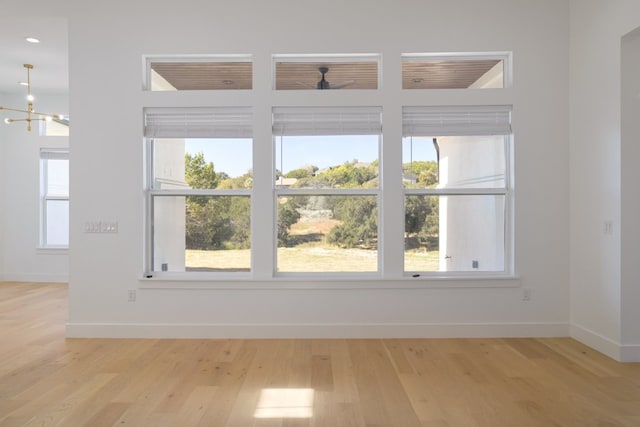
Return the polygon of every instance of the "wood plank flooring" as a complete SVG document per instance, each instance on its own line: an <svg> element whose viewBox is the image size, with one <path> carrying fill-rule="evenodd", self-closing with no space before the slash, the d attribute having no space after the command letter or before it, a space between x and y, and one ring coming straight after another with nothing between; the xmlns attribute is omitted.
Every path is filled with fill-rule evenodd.
<svg viewBox="0 0 640 427"><path fill-rule="evenodd" d="M313 340L151 340L64 339L68 290L64 284L0 283L0 426L255 426L266 427L367 426L371 427L558 426L640 426L640 364L620 364L570 339L435 339Z"/></svg>

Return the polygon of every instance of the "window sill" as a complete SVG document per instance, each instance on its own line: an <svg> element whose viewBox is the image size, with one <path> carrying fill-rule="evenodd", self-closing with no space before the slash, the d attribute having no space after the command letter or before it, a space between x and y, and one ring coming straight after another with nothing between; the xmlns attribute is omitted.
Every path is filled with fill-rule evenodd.
<svg viewBox="0 0 640 427"><path fill-rule="evenodd" d="M384 278L377 276L362 275L321 277L317 275L310 276L296 275L289 275L260 279L253 278L249 275L217 275L213 277L209 274L193 274L177 273L140 278L140 288L147 289L201 289L224 290L341 290L368 289L439 289L462 288L512 288L521 286L520 276L510 275L443 276L425 276L415 277L407 276L395 278Z"/></svg>
<svg viewBox="0 0 640 427"><path fill-rule="evenodd" d="M51 255L64 255L68 254L69 248L67 247L37 247L36 249L36 253L38 254Z"/></svg>

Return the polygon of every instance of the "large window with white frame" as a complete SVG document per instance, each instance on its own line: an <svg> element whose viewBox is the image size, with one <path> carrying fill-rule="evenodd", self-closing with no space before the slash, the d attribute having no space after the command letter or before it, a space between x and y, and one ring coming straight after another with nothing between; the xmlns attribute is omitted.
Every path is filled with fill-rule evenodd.
<svg viewBox="0 0 640 427"><path fill-rule="evenodd" d="M162 274L176 272L249 272L251 268L251 196L253 185L252 160L252 112L250 107L218 108L150 108L145 110L145 134L147 142L147 170L148 219L147 274Z"/></svg>
<svg viewBox="0 0 640 427"><path fill-rule="evenodd" d="M381 201L379 156L381 145L381 107L308 107L292 108L278 107L273 109L275 203L277 210L276 240L277 244L276 271L280 273L334 273L375 272L379 270L378 250L379 240L379 208Z"/></svg>
<svg viewBox="0 0 640 427"><path fill-rule="evenodd" d="M403 177L405 220L405 245L404 268L407 273L470 273L480 272L503 273L512 271L510 249L512 196L510 151L511 139L510 106L466 106L462 107L403 107Z"/></svg>
<svg viewBox="0 0 640 427"><path fill-rule="evenodd" d="M69 244L69 153L67 149L44 148L40 150L40 174L41 178L40 193L41 218L40 225L40 246L44 248L67 248Z"/></svg>
<svg viewBox="0 0 640 427"><path fill-rule="evenodd" d="M147 277L232 279L297 278L404 278L408 279L512 276L515 272L511 105L477 105L479 100L496 100L497 90L511 87L511 52L487 53L429 53L401 54L401 82L383 84L381 54L328 55L271 55L272 74L259 77L272 79L270 95L253 93L252 55L146 56L145 90L150 91L203 91L196 98L216 107L171 107L176 98L155 93L153 107L144 109L146 152L146 272ZM436 96L444 105L415 105L416 93L411 90L443 90ZM384 103L395 114L402 115L402 133L399 117L391 118L383 150L382 132ZM497 102L509 102L510 94L505 90ZM224 104L257 106L253 107L219 107ZM239 88L237 93L211 92ZM271 112L271 135L266 126ZM384 86L389 92L376 91Z"/></svg>

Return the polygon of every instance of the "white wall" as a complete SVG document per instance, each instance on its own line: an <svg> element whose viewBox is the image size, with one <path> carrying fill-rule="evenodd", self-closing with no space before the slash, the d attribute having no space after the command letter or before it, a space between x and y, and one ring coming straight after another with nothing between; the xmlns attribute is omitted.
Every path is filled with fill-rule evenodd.
<svg viewBox="0 0 640 427"><path fill-rule="evenodd" d="M640 251L640 193L638 186L640 175L638 164L640 160L640 104L640 26L631 33L623 37L622 48L622 94L621 185L621 227L623 231L621 238L622 257L621 262L621 327L621 341L623 348L622 352L625 359L640 360L640 311L638 307L640 303L640 265L638 258Z"/></svg>
<svg viewBox="0 0 640 427"><path fill-rule="evenodd" d="M32 132L27 132L25 123L15 123L8 125L0 122L0 142L2 146L0 150L0 211L0 279L9 281L66 282L69 274L68 255L67 251L38 249L40 238L40 148L51 148L68 147L68 137L47 137L39 136L37 125L32 125ZM67 96L39 95L36 101L38 110L43 111L67 111ZM4 96L1 101L8 106L18 106L25 104L24 95ZM1 117L13 117L12 113L6 113Z"/></svg>
<svg viewBox="0 0 640 427"><path fill-rule="evenodd" d="M191 5L147 1L133 2L120 0L107 3L78 2L70 15L70 106L73 119L71 185L70 309L68 331L70 336L375 336L567 335L568 331L569 233L568 59L569 3L555 0L413 1L371 3L365 0L329 1L322 8L333 12L328 20L317 19L315 2L290 0L252 2L245 0L224 3L193 1ZM254 106L256 158L270 158L270 105L295 105L310 98L308 93L275 93L270 89L272 53L359 53L380 52L383 56L383 85L380 91L336 92L313 98L320 104L383 105L385 120L384 141L401 141L401 104L458 103L470 99L477 104L514 104L517 259L518 281L467 281L464 288L450 288L458 282L439 282L440 288L402 278L400 270L402 249L401 196L390 194L384 222L398 234L384 242L385 280L366 282L279 282L268 277L271 260L254 260L255 282L171 282L143 281L143 184L142 107L159 105L168 98L176 105L250 105ZM506 91L476 91L471 95L448 91L403 93L400 88L400 53L514 51L514 88ZM254 55L254 90L244 94L168 92L142 93L142 54L205 54L249 53ZM265 218L254 218L254 246L259 254L271 251L270 213L261 213ZM84 234L81 224L98 220L118 221L118 234ZM254 197L261 201L270 200L270 182L256 182ZM532 301L523 302L520 286L532 289ZM270 164L256 164L254 174L269 174ZM400 168L391 168L384 179L401 179ZM126 302L129 289L137 289L137 302ZM102 126L106 117L118 126ZM400 165L400 153L389 158Z"/></svg>
<svg viewBox="0 0 640 427"><path fill-rule="evenodd" d="M0 170L4 170L5 158L6 158L5 151L5 146L7 145L6 126L0 126L0 166L3 166ZM0 202L0 242L5 242L4 231L6 227L5 214L6 209L4 208L5 204L4 202ZM4 201L7 200L5 193L6 192L4 175L0 171L0 201ZM0 281L5 280L4 275L4 245L0 245ZM5 99L6 94L0 93L0 102ZM0 120L0 125L3 123Z"/></svg>
<svg viewBox="0 0 640 427"><path fill-rule="evenodd" d="M638 285L638 274L621 268L621 257L632 263L637 265L637 259L631 260L638 252L627 252L632 246L621 245L621 236L627 235L635 224L621 221L630 213L637 212L637 201L621 209L621 192L627 189L637 192L638 173L637 169L638 157L637 150L626 154L621 151L621 37L640 25L640 3L633 0L572 0L571 5L571 77L570 81L571 137L571 317L573 336L617 359L640 359L640 339L636 336L622 334L629 328L636 330L640 320L637 308L639 302L636 294L625 295L627 289ZM636 171L621 179L621 158ZM614 225L612 234L604 234L604 223L609 221ZM629 314L635 304L635 314Z"/></svg>

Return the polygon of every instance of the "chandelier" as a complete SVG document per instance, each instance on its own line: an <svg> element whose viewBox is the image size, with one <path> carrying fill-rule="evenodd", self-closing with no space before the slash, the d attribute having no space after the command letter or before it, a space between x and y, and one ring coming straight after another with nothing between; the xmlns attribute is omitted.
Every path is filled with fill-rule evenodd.
<svg viewBox="0 0 640 427"><path fill-rule="evenodd" d="M33 105L34 97L31 91L30 72L34 67L30 64L24 64L27 74L27 79L26 83L27 91L27 109L19 109L6 107L0 105L0 110L4 110L26 114L23 118L5 118L4 121L6 124L10 124L14 122L26 122L28 131L31 131L31 123L39 121L54 121L69 126L69 120L64 115L58 114L48 114L35 111Z"/></svg>

